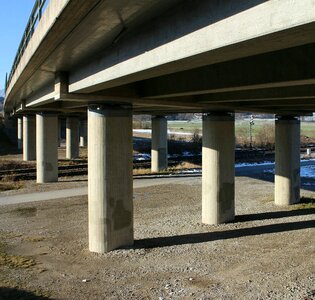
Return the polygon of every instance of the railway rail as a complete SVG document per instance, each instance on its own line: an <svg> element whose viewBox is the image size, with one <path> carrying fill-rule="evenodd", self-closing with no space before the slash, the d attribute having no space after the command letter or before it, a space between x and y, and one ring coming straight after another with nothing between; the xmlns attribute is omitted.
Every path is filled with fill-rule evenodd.
<svg viewBox="0 0 315 300"><path fill-rule="evenodd" d="M66 161L62 161L62 163L58 168L58 177L65 177L82 176L88 174L88 165L86 160L73 161L69 161L69 164L65 164ZM20 181L23 180L32 180L36 179L36 168L33 166L18 169L0 170L0 180ZM236 162L243 162L254 161L257 157L261 161L270 161L274 160L274 151L244 151L236 151ZM183 162L193 163L194 164L201 165L201 155L193 155L191 156L179 156L171 158L168 163L169 167L174 167ZM152 166L150 160L143 160L141 161L133 161L133 169L148 169ZM162 175L165 176L169 174L172 174L176 171L174 170L167 172L163 172ZM307 149L301 149L301 154L305 153ZM185 173L185 169L180 169L181 173ZM148 173L144 176L150 176Z"/></svg>

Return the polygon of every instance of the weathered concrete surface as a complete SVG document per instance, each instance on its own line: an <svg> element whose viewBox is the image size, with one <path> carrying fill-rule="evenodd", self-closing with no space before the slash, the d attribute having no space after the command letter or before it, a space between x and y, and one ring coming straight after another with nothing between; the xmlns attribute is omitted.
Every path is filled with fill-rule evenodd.
<svg viewBox="0 0 315 300"><path fill-rule="evenodd" d="M23 131L24 135L23 140L23 160L26 161L31 161L36 159L36 117L33 115L26 115L24 116L23 117Z"/></svg>
<svg viewBox="0 0 315 300"><path fill-rule="evenodd" d="M89 138L88 149L88 176L89 220L89 249L93 252L104 253L119 247L133 244L133 198L132 175L132 116L130 110L122 109L115 109L99 107L89 107L88 114L88 134Z"/></svg>
<svg viewBox="0 0 315 300"><path fill-rule="evenodd" d="M284 0L280 1L249 0L241 1L185 1L175 0L163 1L151 0L117 1L111 0L107 1L87 0L83 4L73 0L65 1L52 0L34 34L8 89L5 107L9 112L20 105L23 98L27 107L37 107L45 104L52 108L67 111L80 110L97 95L87 94L85 100L82 93L96 92L100 102L134 103L134 109L140 112L150 111L155 114L171 111L176 111L245 110L264 112L274 111L286 113L284 101L269 108L270 103L260 106L253 103L238 105L232 102L221 105L193 97L168 99L169 95L177 96L236 91L240 89L249 90L260 88L279 88L315 84L314 66L306 66L305 61L312 63L312 59L305 59L305 47L309 47L314 53L315 33L315 4L313 0L297 1ZM69 83L67 91L74 94L56 103L54 86L56 70L62 70L68 75ZM301 113L311 111L315 106L315 94L312 94L306 109L304 104L296 107ZM164 101L155 100L139 99L143 97L165 97ZM154 78L174 74L172 82L167 78L154 80ZM206 69L220 63L228 64L224 67ZM267 63L256 56L266 54ZM248 57L252 60L242 72ZM225 69L238 76L227 76ZM283 60L277 59L276 51L285 51L278 54ZM203 73L197 72L197 68L206 68ZM294 55L288 50L297 47ZM184 79L181 75L183 71L188 72ZM304 92L309 95L308 88L304 86ZM76 94L78 102L73 104ZM306 97L303 92L298 98ZM110 99L105 96L118 96ZM161 85L165 80L170 83ZM196 81L195 77L199 77L201 81ZM232 61L242 59L237 63Z"/></svg>
<svg viewBox="0 0 315 300"><path fill-rule="evenodd" d="M275 149L276 147L275 156L275 204L284 206L300 202L300 121L293 118L289 119L283 118L279 118L275 124Z"/></svg>
<svg viewBox="0 0 315 300"><path fill-rule="evenodd" d="M58 181L58 119L57 115L53 114L46 113L36 114L36 141L37 163L37 182L39 183L54 182Z"/></svg>
<svg viewBox="0 0 315 300"><path fill-rule="evenodd" d="M74 159L79 157L79 119L76 117L68 117L66 121L66 158L69 159Z"/></svg>
<svg viewBox="0 0 315 300"><path fill-rule="evenodd" d="M105 55L78 69L70 75L69 92L91 91L140 80L147 78L194 68L205 65L295 46L314 39L308 30L300 31L304 25L315 21L315 5L313 1L244 1L240 2L231 0L229 1L183 1L155 20L148 26L137 32L131 34L119 43L114 50ZM170 32L164 28L173 28Z"/></svg>
<svg viewBox="0 0 315 300"><path fill-rule="evenodd" d="M20 151L23 147L23 117L21 116L20 115L17 119L17 147Z"/></svg>
<svg viewBox="0 0 315 300"><path fill-rule="evenodd" d="M151 168L152 172L156 172L167 169L168 163L168 157L167 159L168 152L167 136L168 138L167 130L167 119L162 116L157 116L152 118L152 140L151 145L152 143L151 156Z"/></svg>
<svg viewBox="0 0 315 300"><path fill-rule="evenodd" d="M235 156L234 149L235 145L234 122L234 116L225 115L221 116L213 115L209 115L203 117L203 135L202 158L202 222L206 224L218 224L233 220L235 216L234 183L234 170Z"/></svg>
<svg viewBox="0 0 315 300"><path fill-rule="evenodd" d="M21 87L26 84L25 88L28 94L30 94L34 91L43 86L43 81L54 80L54 73L47 74L47 72L42 73L33 81L26 82L29 78L29 76L34 74L35 70L43 63L56 47L68 34L72 29L71 24L79 21L86 13L86 8L94 5L98 0L86 0L83 4L76 1L62 0L50 0L48 5L24 53L9 85L6 92L6 102L9 95L13 96L15 94L21 92ZM4 104L17 106L18 99L12 99L8 102L13 102ZM71 20L63 14L71 12L72 16Z"/></svg>

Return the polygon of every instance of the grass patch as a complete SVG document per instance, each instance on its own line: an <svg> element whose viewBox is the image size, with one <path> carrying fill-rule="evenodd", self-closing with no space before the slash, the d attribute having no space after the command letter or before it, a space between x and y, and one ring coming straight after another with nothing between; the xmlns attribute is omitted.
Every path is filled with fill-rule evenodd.
<svg viewBox="0 0 315 300"><path fill-rule="evenodd" d="M43 237L27 237L23 239L28 242L40 242L46 239Z"/></svg>
<svg viewBox="0 0 315 300"><path fill-rule="evenodd" d="M49 299L51 293L42 289L30 290L25 283L15 280L10 278L10 273L6 272L6 268L1 268L1 265L11 269L28 269L36 265L36 261L31 257L16 255L11 255L6 252L7 244L5 240L22 236L13 232L6 232L0 230L0 266L1 270L0 275L0 299L6 299L11 300L21 299L25 300L30 299ZM38 268L38 273L41 273L47 270L42 268Z"/></svg>
<svg viewBox="0 0 315 300"><path fill-rule="evenodd" d="M136 169L133 169L133 175L152 175L153 173L152 174L151 169L147 168L140 168Z"/></svg>
<svg viewBox="0 0 315 300"><path fill-rule="evenodd" d="M0 244L0 266L7 266L13 268L28 268L35 265L36 264L34 260L34 259L25 256L13 255L6 253L5 249L7 246L6 242L5 244L5 239L12 238L19 236L12 233L0 232L0 239L1 237Z"/></svg>
<svg viewBox="0 0 315 300"><path fill-rule="evenodd" d="M201 168L201 165L200 164L196 164L188 162L182 162L180 163L174 167L168 169L170 170L173 171L171 170L175 170L196 169Z"/></svg>
<svg viewBox="0 0 315 300"><path fill-rule="evenodd" d="M253 139L254 145L262 146L265 144L274 144L274 120L255 119L255 124L252 128ZM192 133L196 130L202 131L202 120L195 120L193 121L168 121L168 127L170 130L182 132L190 132ZM249 120L235 120L235 126L236 136L238 141L240 145L249 144ZM301 137L302 141L304 136L308 137L308 142L312 142L315 138L315 122L301 122Z"/></svg>
<svg viewBox="0 0 315 300"><path fill-rule="evenodd" d="M262 196L261 201L264 203L269 203L274 201L274 196L272 195L267 195L263 197Z"/></svg>
<svg viewBox="0 0 315 300"><path fill-rule="evenodd" d="M20 216L27 217L31 217L36 216L37 210L37 208L35 207L26 207L24 208L18 208L11 211L11 212Z"/></svg>
<svg viewBox="0 0 315 300"><path fill-rule="evenodd" d="M35 260L29 257L14 255L10 255L4 252L0 252L0 265L2 265L14 268L28 268L33 266L36 265Z"/></svg>
<svg viewBox="0 0 315 300"><path fill-rule="evenodd" d="M0 182L0 192L4 191L13 190L17 190L23 187L24 186L20 183L12 183L4 182Z"/></svg>
<svg viewBox="0 0 315 300"><path fill-rule="evenodd" d="M315 209L315 200L314 198L306 197L301 197L300 202L300 203L295 204L290 207L292 209L290 210L307 209Z"/></svg>
<svg viewBox="0 0 315 300"><path fill-rule="evenodd" d="M133 175L152 175L157 174L155 175L166 174L164 173L168 174L170 172L175 172L181 170L185 171L186 170L198 168L202 167L200 165L187 162L182 162L177 165L173 167L170 167L165 170L164 170L157 172L152 172L150 168L143 168L133 169Z"/></svg>

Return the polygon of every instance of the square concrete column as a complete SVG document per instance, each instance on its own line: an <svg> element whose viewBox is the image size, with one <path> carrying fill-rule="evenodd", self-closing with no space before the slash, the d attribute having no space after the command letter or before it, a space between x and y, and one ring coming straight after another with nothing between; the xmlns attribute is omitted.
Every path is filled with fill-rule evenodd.
<svg viewBox="0 0 315 300"><path fill-rule="evenodd" d="M275 123L275 204L284 206L300 202L300 121L293 117L280 117Z"/></svg>
<svg viewBox="0 0 315 300"><path fill-rule="evenodd" d="M79 146L82 147L86 147L87 145L87 120L84 120L84 119L80 121L80 141Z"/></svg>
<svg viewBox="0 0 315 300"><path fill-rule="evenodd" d="M17 144L18 150L21 150L23 147L23 117L21 116L20 115L17 119Z"/></svg>
<svg viewBox="0 0 315 300"><path fill-rule="evenodd" d="M162 116L157 116L152 118L152 130L151 143L152 147L151 152L151 168L152 172L156 172L167 169L168 165L168 161L167 154L168 156L167 133L167 119Z"/></svg>
<svg viewBox="0 0 315 300"><path fill-rule="evenodd" d="M23 160L26 161L31 161L36 159L36 117L32 115L26 115L24 116L23 117L23 131L24 135L23 142Z"/></svg>
<svg viewBox="0 0 315 300"><path fill-rule="evenodd" d="M132 115L131 110L118 108L117 109L98 106L91 106L88 110L88 184L89 218L89 251L101 253L107 252L122 246L133 245L133 190L132 167Z"/></svg>
<svg viewBox="0 0 315 300"><path fill-rule="evenodd" d="M74 159L79 157L79 119L76 117L68 117L66 121L66 158L69 159Z"/></svg>
<svg viewBox="0 0 315 300"><path fill-rule="evenodd" d="M36 115L36 135L37 177L37 183L58 182L58 119L57 115L53 114L45 113L41 113Z"/></svg>
<svg viewBox="0 0 315 300"><path fill-rule="evenodd" d="M234 169L235 159L235 139L234 116L230 115L212 115L210 114L203 117L202 173L202 222L206 224L219 224L233 220L235 216L234 183L235 179L234 177L235 173Z"/></svg>

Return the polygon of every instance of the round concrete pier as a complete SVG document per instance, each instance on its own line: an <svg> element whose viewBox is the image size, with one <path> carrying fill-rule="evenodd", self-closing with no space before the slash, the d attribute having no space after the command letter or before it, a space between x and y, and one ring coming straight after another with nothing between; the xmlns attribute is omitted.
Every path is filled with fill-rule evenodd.
<svg viewBox="0 0 315 300"><path fill-rule="evenodd" d="M283 206L300 202L300 121L293 117L280 117L275 123L275 149L276 147L275 156L275 204Z"/></svg>
<svg viewBox="0 0 315 300"><path fill-rule="evenodd" d="M168 152L167 137L167 119L162 116L157 116L152 118L152 135L151 140L152 138L151 161L151 168L152 172L156 172L161 171L167 169L168 164L168 160L167 156Z"/></svg>
<svg viewBox="0 0 315 300"><path fill-rule="evenodd" d="M36 117L32 115L26 115L24 116L23 117L23 130L24 134L23 143L23 160L26 161L31 161L36 159Z"/></svg>
<svg viewBox="0 0 315 300"><path fill-rule="evenodd" d="M37 163L37 182L39 183L54 182L58 181L58 117L54 114L42 113L36 115L36 141Z"/></svg>
<svg viewBox="0 0 315 300"><path fill-rule="evenodd" d="M89 210L89 249L93 252L104 253L122 246L133 245L133 191L132 168L132 117L131 110L118 108L116 109L93 106L88 108L88 135L89 139L88 146L88 188Z"/></svg>
<svg viewBox="0 0 315 300"><path fill-rule="evenodd" d="M20 151L23 147L23 117L21 116L20 115L17 119L17 146Z"/></svg>
<svg viewBox="0 0 315 300"><path fill-rule="evenodd" d="M76 117L68 117L66 121L66 158L69 159L74 159L79 157L79 119Z"/></svg>
<svg viewBox="0 0 315 300"><path fill-rule="evenodd" d="M234 191L234 181L235 145L234 122L234 116L228 115L209 115L203 117L203 135L202 158L202 222L206 224L218 224L233 220L235 216Z"/></svg>

